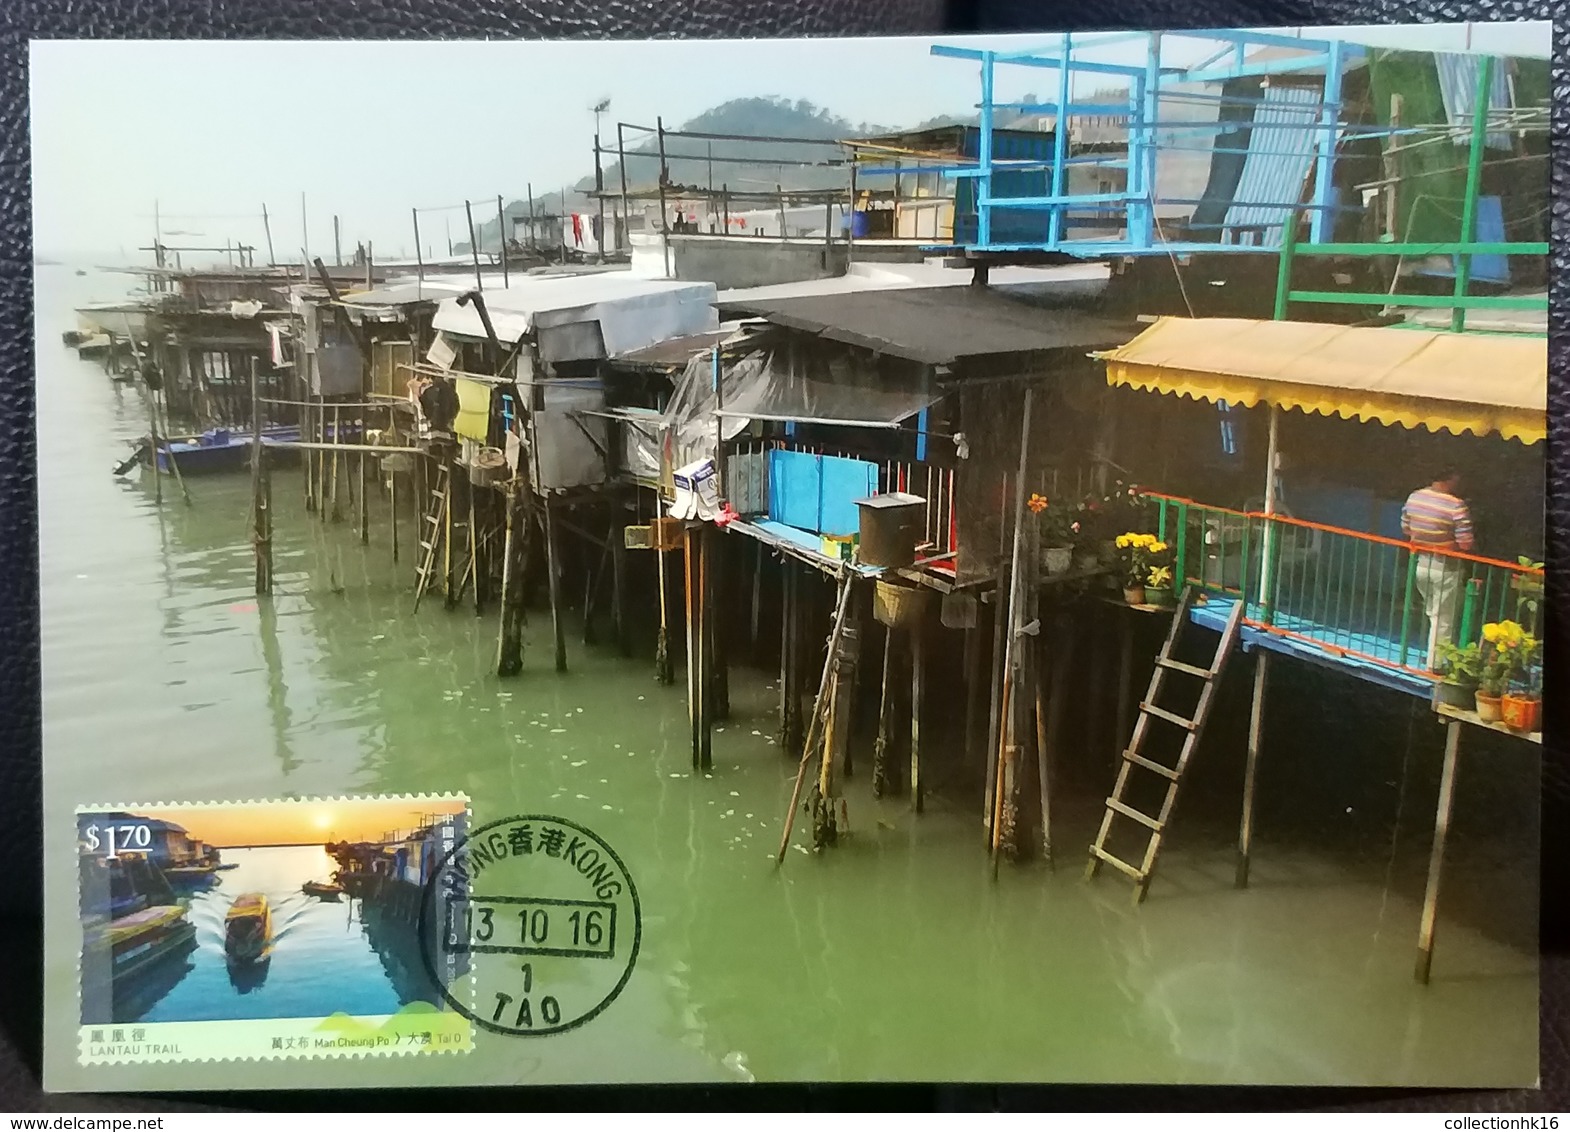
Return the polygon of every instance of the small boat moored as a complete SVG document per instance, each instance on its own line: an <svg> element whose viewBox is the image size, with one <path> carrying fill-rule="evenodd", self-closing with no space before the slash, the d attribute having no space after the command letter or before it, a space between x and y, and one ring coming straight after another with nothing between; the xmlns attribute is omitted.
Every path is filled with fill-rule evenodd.
<svg viewBox="0 0 1570 1132"><path fill-rule="evenodd" d="M336 900L344 893L344 888L339 884L315 881L307 881L302 886L302 891L305 895L318 897L324 900Z"/></svg>
<svg viewBox="0 0 1570 1132"><path fill-rule="evenodd" d="M229 960L236 963L254 963L263 960L269 954L272 932L271 912L266 896L260 893L247 893L238 897L230 908L225 918L225 953Z"/></svg>

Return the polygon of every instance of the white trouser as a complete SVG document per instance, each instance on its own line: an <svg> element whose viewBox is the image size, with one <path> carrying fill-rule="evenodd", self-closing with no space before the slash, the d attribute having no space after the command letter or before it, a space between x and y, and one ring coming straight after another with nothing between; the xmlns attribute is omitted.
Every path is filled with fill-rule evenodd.
<svg viewBox="0 0 1570 1132"><path fill-rule="evenodd" d="M1442 555L1419 553L1415 581L1422 598L1430 626L1427 648L1428 665L1432 670L1438 663L1437 644L1442 641L1454 641L1456 610L1462 575L1461 562Z"/></svg>

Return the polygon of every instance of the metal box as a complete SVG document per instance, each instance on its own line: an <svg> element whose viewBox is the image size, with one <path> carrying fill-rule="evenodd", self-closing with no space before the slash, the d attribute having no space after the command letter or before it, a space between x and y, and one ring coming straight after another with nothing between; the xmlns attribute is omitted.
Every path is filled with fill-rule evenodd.
<svg viewBox="0 0 1570 1132"><path fill-rule="evenodd" d="M917 545L924 533L926 499L904 492L892 492L857 500L860 533L859 560L864 565L888 568L903 568L913 564Z"/></svg>

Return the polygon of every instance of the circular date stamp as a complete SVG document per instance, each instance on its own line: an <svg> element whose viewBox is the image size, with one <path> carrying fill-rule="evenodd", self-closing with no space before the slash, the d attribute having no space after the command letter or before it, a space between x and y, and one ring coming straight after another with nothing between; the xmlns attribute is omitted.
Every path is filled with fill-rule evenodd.
<svg viewBox="0 0 1570 1132"><path fill-rule="evenodd" d="M541 1036L565 1032L593 1019L616 999L632 974L641 942L641 912L636 887L621 857L598 835L571 820L549 815L525 814L492 822L476 829L446 852L425 886L420 911L421 952L429 975L450 1006L485 1030L508 1035Z"/></svg>

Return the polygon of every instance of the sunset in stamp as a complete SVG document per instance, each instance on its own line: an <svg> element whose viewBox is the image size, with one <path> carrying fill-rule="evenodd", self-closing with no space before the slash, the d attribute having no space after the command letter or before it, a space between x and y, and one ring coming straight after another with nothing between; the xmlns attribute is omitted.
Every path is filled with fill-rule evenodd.
<svg viewBox="0 0 1570 1132"><path fill-rule="evenodd" d="M82 943L81 1055L84 1061L165 1060L184 1057L307 1056L347 1052L414 1052L468 1048L468 1023L448 1006L443 973L459 969L422 964L418 914L421 891L466 832L467 804L461 797L404 797L207 805L87 809L77 813Z"/></svg>

